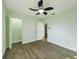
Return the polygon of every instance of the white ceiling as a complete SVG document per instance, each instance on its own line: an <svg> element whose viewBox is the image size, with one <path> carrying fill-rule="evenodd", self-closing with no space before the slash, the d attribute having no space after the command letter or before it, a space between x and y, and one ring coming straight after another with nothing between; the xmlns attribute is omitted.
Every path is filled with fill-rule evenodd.
<svg viewBox="0 0 79 59"><path fill-rule="evenodd" d="M19 14L23 14L31 16L37 16L34 14L38 13L36 11L32 11L27 8L33 8L38 9L38 8L37 4L39 0L5 0L5 4L8 11L10 11L10 13L12 13L17 14L15 13ZM48 11L48 16L50 16L52 12L53 14L53 12L57 13L61 12L65 10L73 7L76 6L76 0L44 0L44 7L48 7L49 6L54 7L54 10L50 11ZM38 15L41 16L45 16L43 15Z"/></svg>

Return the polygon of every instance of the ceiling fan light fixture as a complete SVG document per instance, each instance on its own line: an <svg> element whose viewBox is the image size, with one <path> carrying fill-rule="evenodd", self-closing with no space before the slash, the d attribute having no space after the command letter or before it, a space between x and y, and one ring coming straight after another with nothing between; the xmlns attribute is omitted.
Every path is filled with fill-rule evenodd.
<svg viewBox="0 0 79 59"><path fill-rule="evenodd" d="M41 1L38 1L38 5L39 9L36 9L28 8L33 11L37 11L36 15L42 14L47 15L48 13L46 12L54 9L53 7L49 7L43 8L43 0L39 0ZM53 15L53 14L52 13L52 15Z"/></svg>
<svg viewBox="0 0 79 59"><path fill-rule="evenodd" d="M38 12L42 14L44 11L45 10L40 9Z"/></svg>
<svg viewBox="0 0 79 59"><path fill-rule="evenodd" d="M40 7L41 10L43 7Z"/></svg>

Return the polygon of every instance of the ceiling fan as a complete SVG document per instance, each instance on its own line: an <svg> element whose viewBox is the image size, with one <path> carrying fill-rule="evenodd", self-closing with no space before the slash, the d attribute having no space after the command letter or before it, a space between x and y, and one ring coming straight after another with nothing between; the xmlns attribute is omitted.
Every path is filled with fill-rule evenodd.
<svg viewBox="0 0 79 59"><path fill-rule="evenodd" d="M47 11L55 9L53 7L49 7L45 8L43 6L43 0L39 0L41 1L38 1L38 5L39 9L36 9L28 8L33 11L37 11L36 15L42 14L47 15Z"/></svg>

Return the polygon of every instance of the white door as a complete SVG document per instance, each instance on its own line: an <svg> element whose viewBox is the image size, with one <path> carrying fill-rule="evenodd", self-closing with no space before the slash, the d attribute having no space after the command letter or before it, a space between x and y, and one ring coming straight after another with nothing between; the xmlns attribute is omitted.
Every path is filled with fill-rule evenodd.
<svg viewBox="0 0 79 59"><path fill-rule="evenodd" d="M43 39L44 35L44 23L42 22L37 22L37 40L39 40Z"/></svg>

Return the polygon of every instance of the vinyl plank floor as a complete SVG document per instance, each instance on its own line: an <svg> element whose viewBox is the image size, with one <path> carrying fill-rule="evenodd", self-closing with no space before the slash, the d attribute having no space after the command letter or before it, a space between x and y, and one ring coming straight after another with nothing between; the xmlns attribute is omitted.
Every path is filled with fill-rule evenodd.
<svg viewBox="0 0 79 59"><path fill-rule="evenodd" d="M44 42L40 40L41 41L37 41L29 43L22 45L21 43L17 43L13 44L12 49L7 49L4 56L3 55L3 59L76 59L72 57L75 55L77 54L75 54L71 51L66 49L63 49L63 48L56 45L52 44L48 42Z"/></svg>

